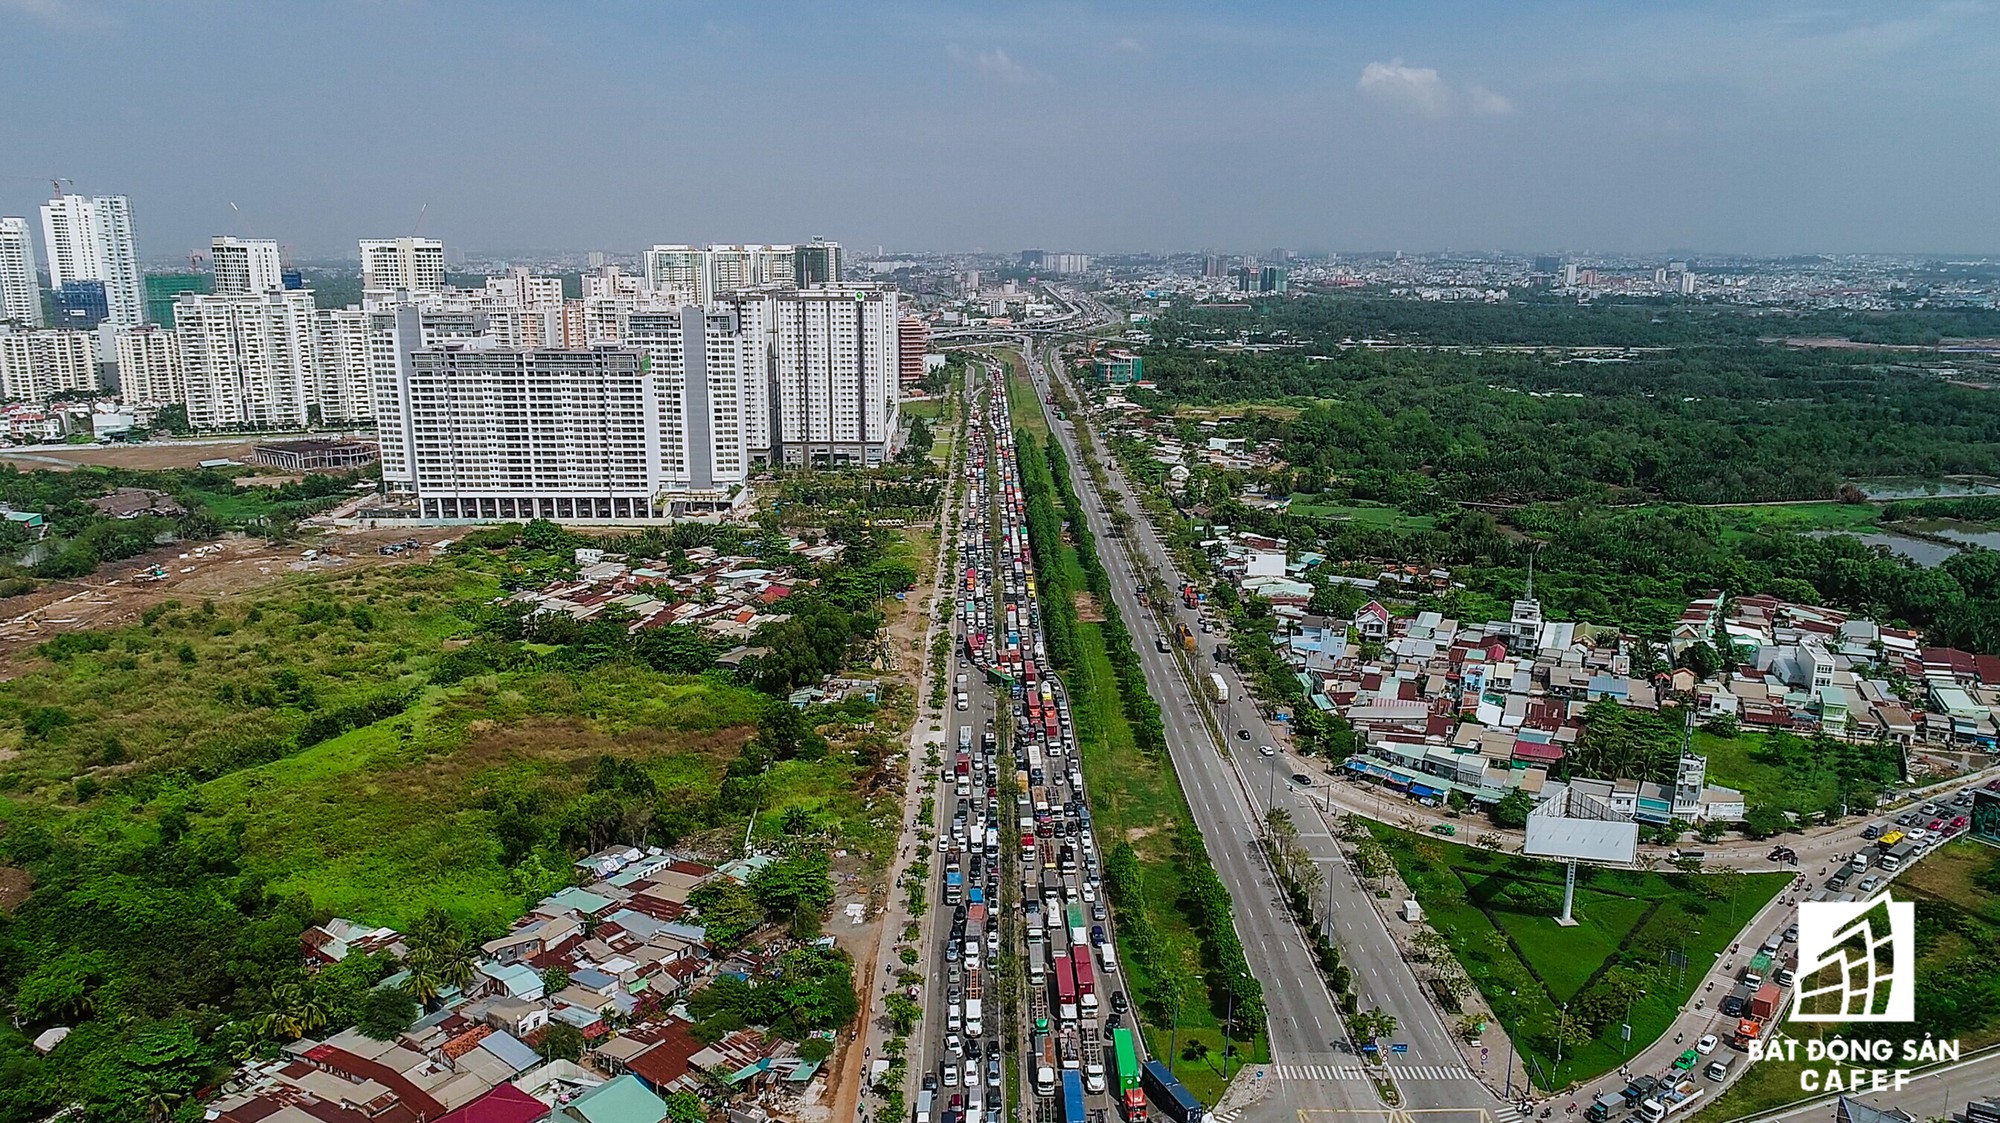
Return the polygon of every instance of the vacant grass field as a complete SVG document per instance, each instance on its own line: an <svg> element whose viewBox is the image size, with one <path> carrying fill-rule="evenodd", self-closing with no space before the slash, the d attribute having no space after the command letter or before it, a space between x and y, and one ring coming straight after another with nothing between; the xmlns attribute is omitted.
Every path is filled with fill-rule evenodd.
<svg viewBox="0 0 2000 1123"><path fill-rule="evenodd" d="M241 828L246 865L275 892L304 894L317 908L373 923L403 924L434 903L484 929L506 924L535 896L569 880L566 868L527 879L502 867L493 811L496 795L517 794L554 808L579 794L599 756L630 758L655 781L662 805L707 806L715 801L726 767L754 732L764 697L720 680L671 676L617 663L578 672L526 669L481 675L445 688L426 684L431 665L472 630L465 611L500 592L490 576L447 563L288 579L251 596L167 609L143 625L68 639L47 654L17 661L18 676L0 685L0 824L34 823L79 841L145 836L162 811L184 807L197 819ZM754 833L775 837L787 812L801 808L844 849L879 855L894 847L895 803L870 804L870 767L838 752L821 762L782 762L769 771ZM310 717L387 691L414 695L407 710L303 747L292 743ZM741 816L719 841L725 851L742 842Z"/></svg>
<svg viewBox="0 0 2000 1123"><path fill-rule="evenodd" d="M1834 529L1864 530L1878 525L1881 508L1873 503L1847 504L1834 501L1807 501L1793 503L1762 505L1732 505L1712 508L1737 536L1746 536L1765 529L1799 532Z"/></svg>
<svg viewBox="0 0 2000 1123"><path fill-rule="evenodd" d="M1394 507L1374 504L1345 505L1319 502L1314 496L1294 494L1288 512L1301 517L1326 519L1348 522L1370 529L1402 532L1435 529L1435 517L1425 515L1412 515Z"/></svg>
<svg viewBox="0 0 2000 1123"><path fill-rule="evenodd" d="M1994 962L1993 950L2000 937L2000 851L1963 838L1930 854L1894 880L1896 898L1916 901L1918 960L1915 1024L1888 1025L1871 1034L1867 1027L1787 1022L1786 1033L1804 1038L1884 1036L1898 1041L1925 1036L1957 1039L1965 1053L2000 1041L2000 966ZM1769 1059L1751 1067L1731 1089L1694 1118L1699 1123L1714 1123L1768 1111L1807 1097L1799 1089L1798 1074L1805 1065Z"/></svg>
<svg viewBox="0 0 2000 1123"><path fill-rule="evenodd" d="M1618 1032L1629 1010L1633 1032L1629 1049L1638 1050L1663 1033L1680 1005L1688 1001L1703 972L1746 922L1790 880L1785 874L1738 875L1732 885L1701 876L1580 868L1573 929L1556 926L1564 875L1558 864L1447 843L1377 824L1370 827L1422 904L1432 927L1443 936L1545 1087L1557 1088L1615 1069L1627 1054ZM1589 1041L1565 1048L1559 1071L1555 1060L1557 1027L1572 1018L1587 1026L1601 1020Z"/></svg>
<svg viewBox="0 0 2000 1123"><path fill-rule="evenodd" d="M1835 763L1813 748L1811 743L1797 737L1750 732L1724 738L1697 729L1694 749L1709 758L1709 781L1742 790L1750 806L1762 805L1797 811L1815 811L1837 805L1842 787Z"/></svg>
<svg viewBox="0 0 2000 1123"><path fill-rule="evenodd" d="M1013 350L1002 350L995 353L1001 360L1007 371L1006 390L1014 427L1027 431L1044 441L1049 437L1049 430L1040 401L1020 355Z"/></svg>

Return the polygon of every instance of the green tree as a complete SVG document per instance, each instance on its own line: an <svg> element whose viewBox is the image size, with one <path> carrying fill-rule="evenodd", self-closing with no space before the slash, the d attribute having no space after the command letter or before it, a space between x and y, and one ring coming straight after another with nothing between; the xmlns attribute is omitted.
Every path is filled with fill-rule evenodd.
<svg viewBox="0 0 2000 1123"><path fill-rule="evenodd" d="M544 994L548 996L553 996L568 988L571 984L571 973L561 966L553 966L544 970L541 975Z"/></svg>
<svg viewBox="0 0 2000 1123"><path fill-rule="evenodd" d="M673 1123L704 1123L707 1113L706 1105L697 1093L685 1090L670 1093L664 1100L667 1108L667 1119Z"/></svg>
<svg viewBox="0 0 2000 1123"><path fill-rule="evenodd" d="M459 922L436 907L432 907L419 918L404 940L409 950L404 963L411 973L408 985L413 994L427 1006L436 1001L443 990L450 988L463 989L471 983L477 948Z"/></svg>
<svg viewBox="0 0 2000 1123"><path fill-rule="evenodd" d="M923 1006L899 991L890 994L885 1001L885 1008L895 1032L902 1037L910 1034L923 1014Z"/></svg>
<svg viewBox="0 0 2000 1123"><path fill-rule="evenodd" d="M391 1040L409 1028L415 1020L418 1008L417 1000L405 986L397 985L372 989L363 1000L356 1025L361 1032L377 1040Z"/></svg>
<svg viewBox="0 0 2000 1123"><path fill-rule="evenodd" d="M1533 799L1527 792L1515 787L1492 806L1487 813L1495 825L1507 829L1524 829L1533 807Z"/></svg>
<svg viewBox="0 0 2000 1123"><path fill-rule="evenodd" d="M551 1020L537 1045L537 1051L546 1060L563 1060L576 1061L581 1057L587 1043L581 1030L567 1022Z"/></svg>

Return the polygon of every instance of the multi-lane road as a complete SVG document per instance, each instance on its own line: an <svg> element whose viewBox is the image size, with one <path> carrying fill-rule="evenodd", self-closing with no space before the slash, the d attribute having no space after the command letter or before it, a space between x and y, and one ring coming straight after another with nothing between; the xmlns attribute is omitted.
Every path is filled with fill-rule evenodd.
<svg viewBox="0 0 2000 1123"><path fill-rule="evenodd" d="M1010 1096L1023 1107L1016 1117L1044 1123L1082 1123L1116 1113L1138 1122L1148 1112L1136 1070L1144 1049L1124 1021L1129 1017L1066 693L1048 666L1005 387L995 381L985 399L970 397L963 510L940 530L946 542L956 533L960 553L952 581L952 725L938 773L933 827L937 835L929 941L936 957L915 1055L920 1087L913 1102L914 1123L985 1123L1003 1117ZM1004 1057L1016 1060L1018 1079L1006 1081ZM1132 1048L1119 1063L1120 1038Z"/></svg>
<svg viewBox="0 0 2000 1123"><path fill-rule="evenodd" d="M1307 796L1286 780L1270 784L1259 757L1246 777L1216 743L1202 712L1209 704L1186 677L1175 653L1160 651L1142 638L1136 646L1154 695L1162 707L1170 756L1219 874L1232 891L1238 928L1252 971L1265 984L1273 1064L1253 1067L1252 1076L1278 1085L1262 1100L1277 1109L1380 1110L1383 1106L1338 1016L1337 1005L1285 904L1258 838L1269 795L1301 825L1300 840L1320 863L1334 898L1335 933L1363 1006L1380 1006L1400 1019L1396 1040L1407 1047L1387 1069L1405 1108L1465 1108L1511 1119L1514 1110L1484 1088L1465 1065L1438 1015L1425 999L1364 891L1346 870ZM1110 509L1093 484L1071 426L1056 419L1050 402L1050 357L1024 340L1024 354L1053 432L1076 469L1073 480L1111 578L1115 599L1128 621L1147 621L1153 615L1137 601L1146 585L1113 535ZM1132 488L1120 483L1118 503L1128 514L1126 543L1159 575L1173 573L1167 551L1135 504Z"/></svg>

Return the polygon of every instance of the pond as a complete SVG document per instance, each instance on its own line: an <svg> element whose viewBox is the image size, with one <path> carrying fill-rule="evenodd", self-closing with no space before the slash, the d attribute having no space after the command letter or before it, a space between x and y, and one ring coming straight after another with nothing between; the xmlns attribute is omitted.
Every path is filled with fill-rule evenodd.
<svg viewBox="0 0 2000 1123"><path fill-rule="evenodd" d="M1868 545L1885 547L1893 554L1911 559L1924 568L1935 567L1961 551L1958 547L1891 531L1862 533L1834 530L1809 531L1810 537L1825 537L1833 535L1844 535L1855 538Z"/></svg>
<svg viewBox="0 0 2000 1123"><path fill-rule="evenodd" d="M1937 498L1991 495L2000 495L2000 481L1990 477L1959 476L1937 479L1910 477L1892 477L1852 481L1870 501L1887 501L1906 499Z"/></svg>

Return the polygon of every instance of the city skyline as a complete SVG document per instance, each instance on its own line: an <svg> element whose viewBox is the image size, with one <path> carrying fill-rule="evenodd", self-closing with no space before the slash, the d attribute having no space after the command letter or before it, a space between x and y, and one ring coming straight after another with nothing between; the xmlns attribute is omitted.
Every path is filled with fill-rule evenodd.
<svg viewBox="0 0 2000 1123"><path fill-rule="evenodd" d="M33 216L58 176L83 195L127 195L148 261L204 251L213 236L278 239L300 260L347 258L358 238L432 237L474 253L643 249L658 242L744 242L774 230L916 251L1056 247L1103 253L1281 245L1310 249L1462 249L1720 253L1987 253L2000 248L1981 193L1983 162L2000 140L1997 16L1985 5L1773 7L1746 14L1721 4L1627 11L1553 4L1500 10L1438 3L1397 10L1289 5L1223 11L1185 6L1027 6L1000 20L970 10L880 4L857 10L610 6L554 18L535 4L494 4L475 21L431 5L284 8L215 3L140 8L75 0L0 2L0 26L19 47L0 87L19 105L64 89L65 114L12 114L0 127L10 173L0 181L0 214ZM235 46L227 72L190 64L225 36ZM461 132L465 116L509 115L509 128ZM599 153L596 172L559 166L557 152ZM673 97L660 97L659 74L678 73ZM479 92L503 77L507 95L497 103ZM88 73L119 74L119 82L75 83Z"/></svg>

